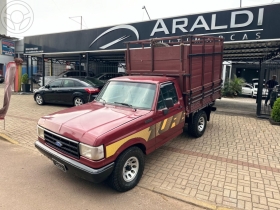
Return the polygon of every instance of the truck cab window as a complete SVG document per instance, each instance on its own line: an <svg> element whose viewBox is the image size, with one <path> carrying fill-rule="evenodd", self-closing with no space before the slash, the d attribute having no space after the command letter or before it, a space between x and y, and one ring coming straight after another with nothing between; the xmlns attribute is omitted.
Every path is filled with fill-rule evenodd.
<svg viewBox="0 0 280 210"><path fill-rule="evenodd" d="M164 100L168 98L172 98L174 104L176 104L178 102L178 98L176 90L173 83L167 83L169 84L165 84L161 85L158 101L157 105L157 109L160 110L166 108Z"/></svg>

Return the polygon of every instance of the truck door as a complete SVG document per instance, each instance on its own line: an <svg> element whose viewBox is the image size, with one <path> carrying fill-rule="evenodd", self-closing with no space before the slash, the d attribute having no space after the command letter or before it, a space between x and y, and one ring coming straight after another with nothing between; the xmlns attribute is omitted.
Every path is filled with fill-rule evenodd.
<svg viewBox="0 0 280 210"><path fill-rule="evenodd" d="M160 147L163 144L172 138L173 138L181 133L184 124L185 116L183 109L183 106L178 99L178 95L174 85L172 82L161 84L157 103L157 108L155 116L156 128L156 148ZM172 98L174 104L175 105L167 110L164 100L168 98Z"/></svg>

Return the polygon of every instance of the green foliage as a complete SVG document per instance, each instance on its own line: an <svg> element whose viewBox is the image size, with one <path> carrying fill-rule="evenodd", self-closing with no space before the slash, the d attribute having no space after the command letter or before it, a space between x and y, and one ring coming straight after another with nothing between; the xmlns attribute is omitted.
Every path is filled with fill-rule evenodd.
<svg viewBox="0 0 280 210"><path fill-rule="evenodd" d="M28 84L29 81L28 74L26 73L22 75L21 80L22 84Z"/></svg>
<svg viewBox="0 0 280 210"><path fill-rule="evenodd" d="M245 83L245 80L242 78L237 78L236 74L235 76L234 74L234 78L230 80L225 81L224 86L222 90L222 95L225 96L232 97L236 96L242 92L242 87Z"/></svg>
<svg viewBox="0 0 280 210"><path fill-rule="evenodd" d="M280 98L279 98L274 102L273 107L271 114L272 119L276 122L280 122Z"/></svg>

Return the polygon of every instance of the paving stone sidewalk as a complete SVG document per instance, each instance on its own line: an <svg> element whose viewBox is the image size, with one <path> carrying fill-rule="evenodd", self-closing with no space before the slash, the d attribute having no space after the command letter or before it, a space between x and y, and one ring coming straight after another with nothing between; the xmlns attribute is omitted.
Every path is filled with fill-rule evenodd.
<svg viewBox="0 0 280 210"><path fill-rule="evenodd" d="M259 119L246 115L229 115L224 112L216 112L211 116L211 120L208 124L207 129L203 137L195 139L184 133L168 143L150 155L146 159L146 167L141 181L139 185L156 191L169 192L178 197L182 197L193 198L199 201L209 203L215 205L248 210L252 209L257 210L262 210L266 209L273 210L280 209L280 160L280 126L273 126L266 120ZM5 134L17 141L23 146L35 150L34 143L37 137L36 130L36 125L39 118L44 115L58 111L68 107L47 105L43 106L38 106L33 99L33 95L12 95L11 105L7 115L5 123L6 127L4 131L3 126L3 121L0 122L0 132ZM3 88L0 88L0 98L3 98Z"/></svg>

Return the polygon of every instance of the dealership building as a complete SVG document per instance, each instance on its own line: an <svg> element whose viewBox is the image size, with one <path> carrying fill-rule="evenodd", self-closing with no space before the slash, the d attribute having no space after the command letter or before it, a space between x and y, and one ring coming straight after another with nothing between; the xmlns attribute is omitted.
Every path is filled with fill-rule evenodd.
<svg viewBox="0 0 280 210"><path fill-rule="evenodd" d="M253 78L263 78L267 80L276 73L280 79L280 57L279 53L280 49L280 4L274 4L266 5L197 14L186 15L175 17L163 18L141 22L123 24L114 26L67 32L29 36L24 38L24 53L27 58L28 70L32 65L32 71L41 72L43 76L56 74L70 66L76 69L88 71L92 71L96 74L107 72L115 72L120 71L125 64L125 53L126 47L124 42L165 37L189 35L202 35L224 37L224 66L222 78L225 80L236 75L245 79L247 83L251 83ZM262 114L261 103L258 107L258 115ZM168 44L168 40L163 41Z"/></svg>

